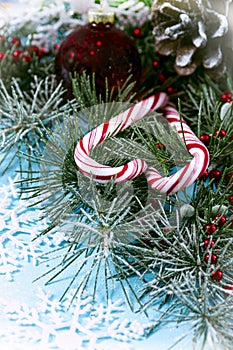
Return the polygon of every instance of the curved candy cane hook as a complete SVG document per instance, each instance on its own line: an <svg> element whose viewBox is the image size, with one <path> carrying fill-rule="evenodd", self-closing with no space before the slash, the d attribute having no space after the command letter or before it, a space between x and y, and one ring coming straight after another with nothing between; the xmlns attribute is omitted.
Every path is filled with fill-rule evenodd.
<svg viewBox="0 0 233 350"><path fill-rule="evenodd" d="M188 149L189 153L193 155L193 160L185 166L175 173L167 177L162 177L160 173L156 169L152 168L148 168L146 172L147 181L151 187L156 189L162 193L174 193L179 191L186 187L190 186L196 179L202 175L208 166L209 162L209 153L205 145L201 142L187 125L183 119L182 122L182 128L181 126L179 113L173 106L168 106L163 109L164 115L171 126L175 128L185 144L187 149Z"/></svg>

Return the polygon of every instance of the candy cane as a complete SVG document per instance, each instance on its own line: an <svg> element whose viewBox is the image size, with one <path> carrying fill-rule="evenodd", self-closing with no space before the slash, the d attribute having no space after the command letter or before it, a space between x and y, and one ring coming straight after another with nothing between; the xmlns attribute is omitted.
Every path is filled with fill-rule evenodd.
<svg viewBox="0 0 233 350"><path fill-rule="evenodd" d="M165 93L159 93L144 100L136 104L132 107L94 129L83 137L76 146L74 155L75 161L80 171L87 176L92 178L98 182L102 183L106 183L112 179L117 183L125 182L134 178L145 172L149 185L163 193L174 193L192 184L197 178L203 174L207 167L209 162L209 155L208 151L202 142L194 134L183 120L181 126L179 114L175 108L167 105L168 97ZM170 125L175 128L185 144L188 150L194 157L191 162L174 174L168 177L163 177L153 168L149 168L146 162L140 159L136 159L120 167L113 167L101 164L89 157L90 151L109 137L114 136L135 123L151 112L164 106L163 113Z"/></svg>

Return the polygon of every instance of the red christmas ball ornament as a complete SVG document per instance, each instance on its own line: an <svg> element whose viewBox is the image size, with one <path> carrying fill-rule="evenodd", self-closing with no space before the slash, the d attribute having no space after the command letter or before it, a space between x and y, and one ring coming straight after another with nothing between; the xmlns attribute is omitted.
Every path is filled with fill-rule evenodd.
<svg viewBox="0 0 233 350"><path fill-rule="evenodd" d="M207 134L203 134L201 135L200 136L200 141L201 141L206 145L208 145L210 141L210 136Z"/></svg>
<svg viewBox="0 0 233 350"><path fill-rule="evenodd" d="M217 137L224 138L225 137L227 133L226 132L224 129L219 129L221 130L217 130L214 132L214 136L219 136Z"/></svg>
<svg viewBox="0 0 233 350"><path fill-rule="evenodd" d="M212 235L217 229L216 225L215 225L212 223L206 225L205 224L204 229L207 234L208 235Z"/></svg>
<svg viewBox="0 0 233 350"><path fill-rule="evenodd" d="M204 259L207 264L209 261L209 259L211 264L215 264L217 263L217 259L218 259L216 255L214 254L212 254L206 253Z"/></svg>
<svg viewBox="0 0 233 350"><path fill-rule="evenodd" d="M211 171L210 172L209 174L210 178L216 179L216 180L220 178L221 176L221 171L216 169Z"/></svg>
<svg viewBox="0 0 233 350"><path fill-rule="evenodd" d="M4 52L0 52L0 60L1 60L5 57L5 53Z"/></svg>
<svg viewBox="0 0 233 350"><path fill-rule="evenodd" d="M203 243L204 248L207 249L209 246L210 248L214 246L215 242L213 240L205 239Z"/></svg>
<svg viewBox="0 0 233 350"><path fill-rule="evenodd" d="M218 226L223 226L226 222L227 220L225 216L223 215L218 214L218 215L215 216L213 220Z"/></svg>
<svg viewBox="0 0 233 350"><path fill-rule="evenodd" d="M213 271L211 276L213 280L218 282L219 281L223 278L223 272L220 270L215 270L217 271Z"/></svg>
<svg viewBox="0 0 233 350"><path fill-rule="evenodd" d="M130 82L139 82L141 75L141 65L140 56L132 40L121 30L114 26L114 12L106 12L96 9L88 10L88 24L77 28L66 37L61 44L55 58L55 70L58 81L63 81L63 85L68 91L67 95L68 99L73 97L72 90L72 84L70 76L74 76L74 73L81 74L85 71L89 75L95 74L96 91L104 96L106 84L105 83L107 77L109 90L113 90L117 93L119 87L123 85L130 75L132 75Z"/></svg>

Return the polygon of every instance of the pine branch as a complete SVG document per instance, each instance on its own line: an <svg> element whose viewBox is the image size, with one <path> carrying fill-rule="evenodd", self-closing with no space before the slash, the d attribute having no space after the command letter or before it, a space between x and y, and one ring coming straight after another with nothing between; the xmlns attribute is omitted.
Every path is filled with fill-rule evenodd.
<svg viewBox="0 0 233 350"><path fill-rule="evenodd" d="M63 298L70 288L75 288L76 291L74 295L85 292L86 288L92 289L93 301L97 292L102 286L102 276L105 275L105 286L106 298L109 298L109 292L116 283L120 283L123 293L131 308L133 308L131 300L132 296L137 302L140 308L143 307L131 282L131 275L136 274L141 281L141 274L140 269L145 269L145 266L141 265L139 270L134 264L136 250L143 251L142 247L137 248L137 245L132 245L132 239L137 240L137 237L142 236L143 228L135 228L134 221L138 222L141 217L140 215L127 223L124 219L127 217L129 210L129 200L123 208L127 196L120 199L122 210L119 212L115 207L116 201L114 201L108 213L104 213L104 209L101 203L94 200L92 204L93 212L86 211L82 208L82 215L76 214L70 214L62 221L60 229L64 232L68 240L63 247L47 253L41 258L45 259L47 255L53 260L62 259L60 263L55 264L55 267L45 273L41 278L52 274L52 277L46 283L50 283L57 278L68 269L76 271L62 296ZM133 255L128 246L133 246ZM131 298L128 294L127 289L131 290ZM79 267L75 268L77 262ZM95 280L93 285L93 275Z"/></svg>
<svg viewBox="0 0 233 350"><path fill-rule="evenodd" d="M11 92L9 93L3 81L0 81L0 94L1 100L0 105L1 125L0 129L2 158L1 163L2 168L1 172L4 173L18 156L20 159L20 153L23 152L33 155L42 153L40 140L43 136L45 128L51 126L54 119L62 116L66 109L71 110L71 105L61 106L63 92L61 86L57 86L53 77L46 78L45 80L38 80L36 76L32 85L30 94L22 90L15 79L12 80ZM27 168L31 167L30 161Z"/></svg>
<svg viewBox="0 0 233 350"><path fill-rule="evenodd" d="M210 275L212 268L210 264L204 267L202 263L202 249L200 243L202 238L194 228L191 231L186 228L180 229L177 226L174 234L164 234L157 225L156 234L160 237L156 241L152 241L155 247L159 247L159 242L166 240L166 244L160 245L160 249L153 249L154 258L153 261L153 269L157 268L157 273L154 278L146 284L151 297L146 307L156 308L157 312L161 312L161 316L152 328L151 332L168 323L173 323L181 325L190 325L190 330L187 335L193 334L194 348L199 348L201 343L203 350L209 341L211 346L222 345L227 349L231 348L233 339L231 330L232 328L232 296L230 292L227 297L225 286L215 283L211 280ZM221 265L214 268L224 268L225 264L224 259L224 254L228 253L227 260L232 254L232 238L226 244L224 237L220 243L222 253L219 260ZM230 278L232 284L231 270L230 272L227 267L223 274L226 274L225 281ZM176 343L184 341L183 336ZM149 255L145 254L145 264ZM225 243L225 249L222 247Z"/></svg>

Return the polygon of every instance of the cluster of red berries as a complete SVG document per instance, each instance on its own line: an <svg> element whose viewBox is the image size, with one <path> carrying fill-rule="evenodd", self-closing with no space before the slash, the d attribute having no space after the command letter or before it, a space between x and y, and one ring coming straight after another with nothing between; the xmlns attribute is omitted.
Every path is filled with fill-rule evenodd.
<svg viewBox="0 0 233 350"><path fill-rule="evenodd" d="M209 176L209 178L217 180L222 176L222 172L218 169L214 169L210 171L207 170L202 174L201 179L206 180ZM233 187L233 173L228 173L225 178L229 184L229 185ZM230 195L228 199L230 204L233 205L233 195Z"/></svg>
<svg viewBox="0 0 233 350"><path fill-rule="evenodd" d="M209 173L207 169L202 175L202 179L206 179L209 177L216 180L220 178L222 174L220 170L218 169L213 169ZM212 137L208 134L204 133L200 135L200 140L207 146L209 145L211 138ZM224 138L228 135L227 134L226 130L222 129L218 129L217 131L216 129L213 135L215 137ZM233 141L233 133L232 131L231 138ZM229 176L230 175L227 175L227 179Z"/></svg>
<svg viewBox="0 0 233 350"><path fill-rule="evenodd" d="M232 94L227 91L224 91L221 96L222 101L225 102L232 103L233 99ZM221 138L225 138L227 135L227 131L224 129L218 129L214 131L213 136ZM208 134L205 133L200 136L200 140L207 146L209 145L211 138L212 137ZM231 139L233 140L233 132L231 135Z"/></svg>
<svg viewBox="0 0 233 350"><path fill-rule="evenodd" d="M230 93L226 90L224 91L223 92L221 96L222 101L225 102L232 103L232 94Z"/></svg>
<svg viewBox="0 0 233 350"><path fill-rule="evenodd" d="M22 49L23 46L22 45L20 38L16 37L14 37L11 39L11 43L15 48L15 49L12 53L13 62L15 62L19 59L21 59L26 62L30 62L32 58L33 55L35 55L40 58L46 54L48 52L44 49L46 48L38 48L37 46L33 45L27 48L26 50ZM0 51L0 60L2 60L7 55L6 52ZM1 35L0 40L0 42L4 43L4 39Z"/></svg>
<svg viewBox="0 0 233 350"><path fill-rule="evenodd" d="M177 88L173 86L169 86L168 88L167 86L167 93L168 95L172 95L178 92L178 89ZM159 78L159 83L164 83L167 79L167 77L162 73L160 73ZM158 60L154 60L152 64L154 69L157 69L159 66L159 62Z"/></svg>
<svg viewBox="0 0 233 350"><path fill-rule="evenodd" d="M210 171L207 170L202 174L201 179L205 179L204 180L208 178L217 180L218 179L221 177L222 173L221 171L217 169L214 169Z"/></svg>
<svg viewBox="0 0 233 350"><path fill-rule="evenodd" d="M207 146L209 145L211 138L212 137L208 134L204 133L205 134L200 135L200 140ZM216 137L223 138L224 138L228 135L227 134L226 130L222 129L217 130L216 129L213 135ZM233 132L231 135L231 139L233 140Z"/></svg>
<svg viewBox="0 0 233 350"><path fill-rule="evenodd" d="M212 237L213 237L214 233L220 228L227 222L227 218L223 215L218 214L213 218L212 222L205 225L204 228L205 234L209 237L205 239L203 243L204 249L207 249L211 251L207 253L206 253L204 257L204 261L208 264L214 265L216 264L218 259L217 255L212 252L212 248L214 247L215 243L215 242ZM212 276L211 276L214 281L220 281L223 277L223 273L220 269L212 271Z"/></svg>

